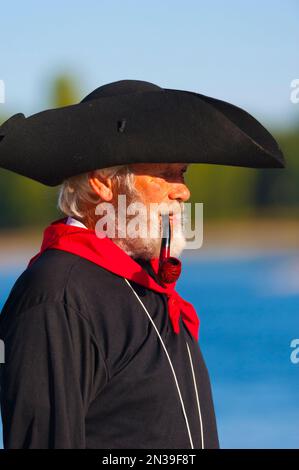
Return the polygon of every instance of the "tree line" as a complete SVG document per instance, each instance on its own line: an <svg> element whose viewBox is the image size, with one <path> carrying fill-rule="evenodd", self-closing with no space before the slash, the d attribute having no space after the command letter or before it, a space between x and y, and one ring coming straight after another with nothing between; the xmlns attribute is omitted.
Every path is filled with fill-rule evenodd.
<svg viewBox="0 0 299 470"><path fill-rule="evenodd" d="M204 202L204 219L235 218L252 216L289 217L297 217L299 206L299 121L298 125L287 131L271 131L278 142L285 156L287 164L286 169L255 169L207 164L191 164L185 178L191 192L190 202ZM57 208L58 187L51 188L0 168L0 195L1 207L0 228L7 228L31 226L43 226L53 220L63 216ZM49 108L63 106L75 103L79 101L78 87L72 78L62 75L53 80L49 95ZM1 116L0 123L8 117Z"/></svg>

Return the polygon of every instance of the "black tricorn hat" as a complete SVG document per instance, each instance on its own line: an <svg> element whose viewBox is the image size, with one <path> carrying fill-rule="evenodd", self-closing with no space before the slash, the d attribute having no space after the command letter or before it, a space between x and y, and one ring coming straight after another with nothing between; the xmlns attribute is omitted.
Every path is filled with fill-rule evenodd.
<svg viewBox="0 0 299 470"><path fill-rule="evenodd" d="M204 163L256 168L283 168L285 164L283 155L273 136L254 118L244 110L227 102L190 91L162 88L152 83L139 80L121 80L98 87L78 104L42 111L26 118L22 113L15 114L0 127L0 166L49 186L56 186L68 177L95 169L130 163Z"/></svg>

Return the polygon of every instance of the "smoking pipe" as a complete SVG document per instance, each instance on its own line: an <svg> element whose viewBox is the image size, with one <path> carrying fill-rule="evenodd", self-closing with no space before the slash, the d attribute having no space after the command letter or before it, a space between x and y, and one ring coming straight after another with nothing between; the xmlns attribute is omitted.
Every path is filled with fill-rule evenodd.
<svg viewBox="0 0 299 470"><path fill-rule="evenodd" d="M162 236L160 252L159 261L158 275L159 279L163 284L167 284L176 282L181 273L181 262L178 258L170 256L171 232L171 227L170 218L168 213L162 215Z"/></svg>

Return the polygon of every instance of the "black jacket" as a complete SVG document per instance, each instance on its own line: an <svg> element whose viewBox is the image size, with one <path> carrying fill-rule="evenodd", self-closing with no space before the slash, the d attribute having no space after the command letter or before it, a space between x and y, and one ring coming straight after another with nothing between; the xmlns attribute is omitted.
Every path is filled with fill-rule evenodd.
<svg viewBox="0 0 299 470"><path fill-rule="evenodd" d="M105 449L194 449L219 447L209 376L198 344L180 320L180 334L174 333L168 314L166 296L126 280L79 256L56 249L48 249L17 279L2 310L0 318L0 337L5 342L5 364L0 366L1 380L1 404L4 444L4 448L82 448ZM148 262L136 259L155 279L155 273Z"/></svg>

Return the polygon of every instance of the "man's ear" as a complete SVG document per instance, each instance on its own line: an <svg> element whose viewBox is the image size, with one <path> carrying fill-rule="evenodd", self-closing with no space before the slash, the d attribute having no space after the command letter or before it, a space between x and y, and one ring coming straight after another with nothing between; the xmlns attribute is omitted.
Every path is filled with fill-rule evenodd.
<svg viewBox="0 0 299 470"><path fill-rule="evenodd" d="M89 184L93 190L101 199L102 200L107 202L112 200L113 198L112 182L111 178L100 178L94 171L88 173L88 178Z"/></svg>

